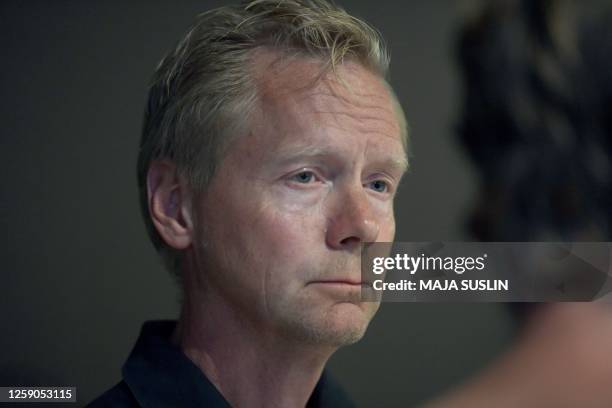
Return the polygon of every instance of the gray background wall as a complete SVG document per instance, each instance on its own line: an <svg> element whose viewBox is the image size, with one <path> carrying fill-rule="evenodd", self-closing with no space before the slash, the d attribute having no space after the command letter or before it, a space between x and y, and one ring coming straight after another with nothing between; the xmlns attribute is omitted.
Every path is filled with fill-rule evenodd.
<svg viewBox="0 0 612 408"><path fill-rule="evenodd" d="M0 6L0 130L1 224L0 385L77 385L80 406L119 380L121 368L144 320L177 317L177 294L170 277L161 268L146 237L136 200L135 161L147 81L156 63L186 29L195 14L223 3L219 1L151 2L3 1ZM475 177L454 140L453 125L459 106L459 87L451 52L458 15L455 1L369 1L339 1L346 9L380 27L392 51L392 81L409 119L414 152L413 171L405 180L397 204L398 240L467 240L462 224L477 187ZM513 335L513 324L502 305L384 304L363 342L339 351L328 364L362 406L409 406L437 394L484 365L507 345Z"/></svg>

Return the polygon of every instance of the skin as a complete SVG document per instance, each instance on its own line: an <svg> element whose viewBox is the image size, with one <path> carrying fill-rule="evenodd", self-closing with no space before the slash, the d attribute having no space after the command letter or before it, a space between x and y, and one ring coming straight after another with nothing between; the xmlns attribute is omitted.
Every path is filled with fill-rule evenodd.
<svg viewBox="0 0 612 408"><path fill-rule="evenodd" d="M612 354L609 349L612 336L612 322L608 303L561 303L540 306L530 320L524 332L513 347L496 360L485 370L426 406L434 408L453 407L500 407L504 408L523 407L563 408L578 407L602 408L612 406Z"/></svg>
<svg viewBox="0 0 612 408"><path fill-rule="evenodd" d="M360 250L362 242L393 241L395 230L393 199L406 165L400 125L389 91L381 79L358 64L347 62L338 67L337 74L351 89L344 87L332 73L317 81L321 63L301 58L276 64L276 55L269 51L256 53L253 66L261 100L250 120L250 132L231 144L207 191L190 201L192 194L169 161L153 162L148 179L151 218L167 244L184 252L184 301L174 340L215 385L232 406L300 407L306 404L330 356L339 347L360 340L380 304L361 301Z"/></svg>

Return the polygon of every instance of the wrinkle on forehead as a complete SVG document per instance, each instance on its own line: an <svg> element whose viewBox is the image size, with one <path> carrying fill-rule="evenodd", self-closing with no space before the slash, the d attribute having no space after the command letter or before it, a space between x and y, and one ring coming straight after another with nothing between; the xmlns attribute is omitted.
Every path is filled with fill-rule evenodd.
<svg viewBox="0 0 612 408"><path fill-rule="evenodd" d="M347 131L358 131L364 133L376 133L382 136L401 140L403 134L402 121L394 105L393 96L383 79L360 65L350 61L338 66L335 72L327 72L321 76L323 65L320 61L303 57L283 60L276 51L264 50L255 55L254 63L262 112L265 116L268 109L279 112L293 113L292 117L285 116L284 120L291 121L293 126L300 128L307 122L317 121L328 114L337 128ZM330 128L330 120L324 122Z"/></svg>

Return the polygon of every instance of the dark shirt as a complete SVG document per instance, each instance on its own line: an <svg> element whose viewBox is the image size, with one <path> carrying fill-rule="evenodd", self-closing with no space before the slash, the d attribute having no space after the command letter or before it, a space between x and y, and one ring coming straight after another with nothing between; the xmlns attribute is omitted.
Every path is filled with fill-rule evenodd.
<svg viewBox="0 0 612 408"><path fill-rule="evenodd" d="M177 322L171 321L149 321L144 324L137 342L122 369L123 380L87 406L91 408L110 407L143 407L147 408L160 407L231 407L221 394L198 367L176 346L169 340ZM328 374L324 371L308 402L307 407L354 407L354 405L339 385L332 381Z"/></svg>

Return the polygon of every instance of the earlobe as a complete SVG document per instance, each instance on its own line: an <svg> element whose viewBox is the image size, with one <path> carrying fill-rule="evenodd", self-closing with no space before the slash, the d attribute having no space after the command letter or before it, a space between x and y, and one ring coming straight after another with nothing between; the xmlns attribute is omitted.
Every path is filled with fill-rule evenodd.
<svg viewBox="0 0 612 408"><path fill-rule="evenodd" d="M149 215L157 231L166 244L175 249L185 249L191 244L192 226L190 214L189 196L186 186L177 174L176 167L172 162L165 160L151 162L147 175L147 189L149 208Z"/></svg>

